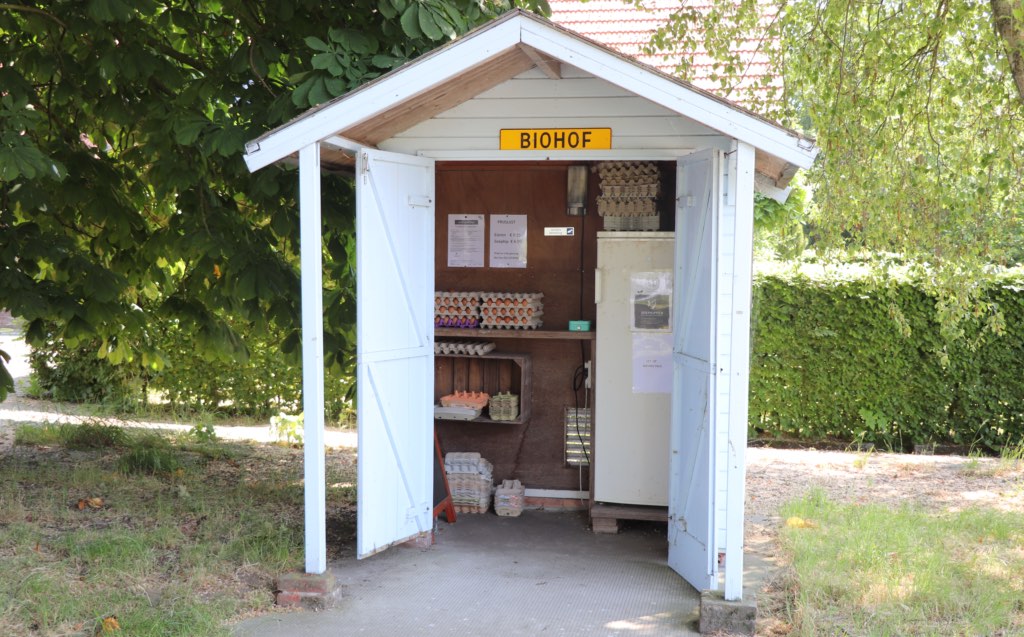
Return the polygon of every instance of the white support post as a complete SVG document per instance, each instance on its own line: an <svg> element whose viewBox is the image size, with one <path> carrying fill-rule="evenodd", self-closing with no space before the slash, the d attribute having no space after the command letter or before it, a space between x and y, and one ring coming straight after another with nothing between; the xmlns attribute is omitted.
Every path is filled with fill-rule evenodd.
<svg viewBox="0 0 1024 637"><path fill-rule="evenodd" d="M321 198L320 152L319 143L314 143L299 149L299 183L302 340L304 434L305 566L307 574L320 574L326 571L326 512L325 479L323 313Z"/></svg>
<svg viewBox="0 0 1024 637"><path fill-rule="evenodd" d="M729 158L729 193L735 205L735 234L732 294L733 301L730 382L731 387L728 432L728 445L726 551L724 597L726 601L739 601L743 597L744 548L744 517L748 403L750 359L750 324L752 281L752 254L755 150L747 143L737 142Z"/></svg>

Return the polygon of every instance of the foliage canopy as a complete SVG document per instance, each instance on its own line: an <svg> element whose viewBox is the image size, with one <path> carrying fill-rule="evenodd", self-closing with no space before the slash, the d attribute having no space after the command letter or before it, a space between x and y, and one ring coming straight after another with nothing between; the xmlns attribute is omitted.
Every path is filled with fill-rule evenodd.
<svg viewBox="0 0 1024 637"><path fill-rule="evenodd" d="M182 329L190 334L194 348L210 360L245 360L248 349L227 318L243 322L257 333L285 330L285 350L294 351L299 343L297 178L291 168L273 167L249 175L241 158L244 142L290 119L302 110L343 93L512 7L507 0L295 0L287 2L260 0L37 0L0 4L0 286L0 307L28 320L27 337L32 344L60 338L68 347L95 346L99 358L158 371L170 361L154 340L155 329ZM325 353L330 367L350 367L354 336L352 187L346 178L337 176L324 179ZM545 0L524 3L535 10L546 10ZM0 388L7 386L0 358Z"/></svg>
<svg viewBox="0 0 1024 637"><path fill-rule="evenodd" d="M652 38L651 51L709 51L727 95L816 136L823 153L808 178L818 206L815 224L819 248L841 247L899 253L906 260L939 267L947 284L986 264L1009 264L1024 260L1024 67L1024 3L1003 0L979 1L924 0L907 3L854 0L710 0L707 11L685 6ZM745 93L737 87L748 72L742 57L753 45L762 49L784 81L773 87L770 73ZM692 78L694 69L685 63L678 71Z"/></svg>

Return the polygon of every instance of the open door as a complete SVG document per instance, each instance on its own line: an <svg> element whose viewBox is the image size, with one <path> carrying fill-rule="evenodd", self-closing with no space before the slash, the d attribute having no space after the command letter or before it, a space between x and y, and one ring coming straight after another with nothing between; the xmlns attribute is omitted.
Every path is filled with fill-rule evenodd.
<svg viewBox="0 0 1024 637"><path fill-rule="evenodd" d="M669 526L669 565L699 591L717 589L714 494L715 478L715 435L713 424L716 379L715 360L716 295L715 291L717 216L720 199L718 176L722 158L721 150L708 150L680 159L677 168L677 204L674 296L681 309L675 313L673 329L673 384L670 447Z"/></svg>
<svg viewBox="0 0 1024 637"><path fill-rule="evenodd" d="M358 409L358 481L357 556L362 559L432 529L433 391L434 160L363 148L357 155L357 387Z"/></svg>

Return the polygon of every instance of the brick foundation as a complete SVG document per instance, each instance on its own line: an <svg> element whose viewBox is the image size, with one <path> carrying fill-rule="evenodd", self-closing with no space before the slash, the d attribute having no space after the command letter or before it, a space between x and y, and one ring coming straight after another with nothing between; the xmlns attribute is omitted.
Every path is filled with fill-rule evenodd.
<svg viewBox="0 0 1024 637"><path fill-rule="evenodd" d="M551 511L579 511L586 510L590 503L585 499L581 501L579 498L551 498L526 496L524 499L524 509L537 509Z"/></svg>
<svg viewBox="0 0 1024 637"><path fill-rule="evenodd" d="M337 597L338 591L335 585L335 579L332 572L328 571L322 574L296 573L289 573L281 575L277 581L277 590L275 597L276 605L288 607L301 607L312 610L321 610L331 606Z"/></svg>

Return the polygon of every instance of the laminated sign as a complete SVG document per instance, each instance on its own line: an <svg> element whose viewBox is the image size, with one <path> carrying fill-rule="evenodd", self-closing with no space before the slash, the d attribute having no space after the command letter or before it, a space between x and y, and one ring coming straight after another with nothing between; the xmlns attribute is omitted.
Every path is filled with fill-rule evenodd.
<svg viewBox="0 0 1024 637"><path fill-rule="evenodd" d="M490 217L490 268L527 268L527 215L493 214Z"/></svg>
<svg viewBox="0 0 1024 637"><path fill-rule="evenodd" d="M631 317L632 323L631 327L633 331L671 331L671 318L672 276L670 271L654 271L652 272L638 272L630 274L630 297L633 309Z"/></svg>
<svg viewBox="0 0 1024 637"><path fill-rule="evenodd" d="M448 219L448 253L447 264L449 268L462 267L484 267L484 262L485 218L483 214L449 214Z"/></svg>

